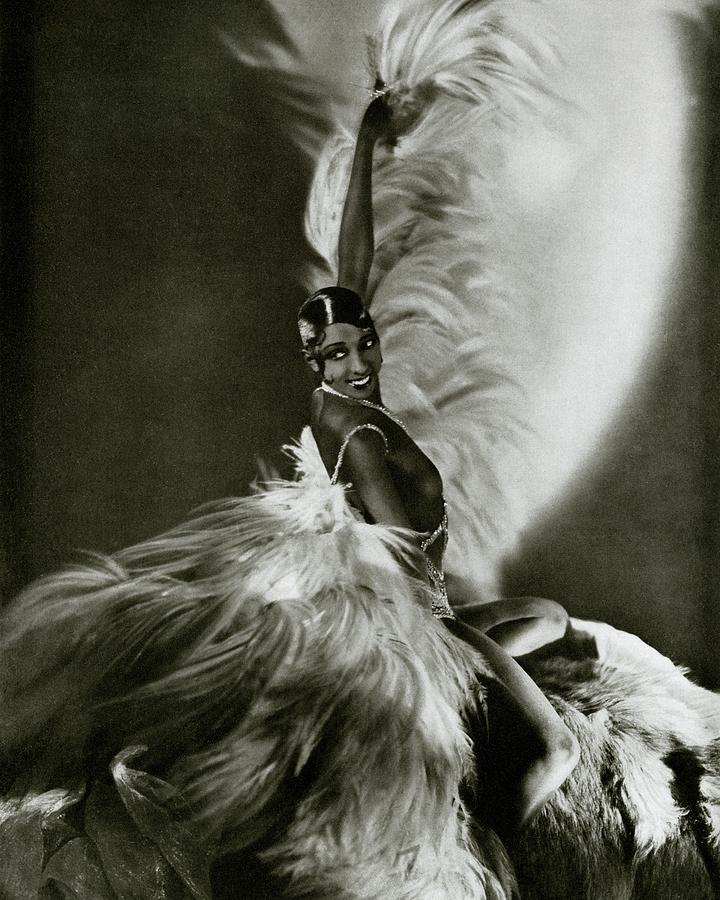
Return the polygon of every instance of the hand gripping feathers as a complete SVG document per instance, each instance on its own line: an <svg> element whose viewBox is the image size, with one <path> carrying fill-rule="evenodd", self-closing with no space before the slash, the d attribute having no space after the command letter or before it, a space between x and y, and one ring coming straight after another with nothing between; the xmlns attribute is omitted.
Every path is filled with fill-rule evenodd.
<svg viewBox="0 0 720 900"><path fill-rule="evenodd" d="M472 780L473 764L464 714L476 704L482 663L429 616L427 599L396 562L403 552L403 535L359 521L325 473L307 434L295 451L300 479L272 484L253 496L225 501L155 540L46 579L28 588L3 615L0 637L0 749L6 785L0 812L0 894L18 900L72 886L79 900L140 896L209 898L208 865L226 853L249 848L285 881L285 894L349 900L451 900L513 897L514 883L506 853L483 828L472 829L459 789ZM378 240L371 311L386 350L384 395L442 471L454 526L447 567L491 585L498 554L512 544L529 504L529 420L522 390L513 379L516 313L487 263L487 225L493 207L491 185L506 138L517 119L546 100L541 69L555 60L544 30L545 3L450 0L390 5L372 57L403 128L397 148L378 161L375 202ZM712 897L712 867L718 851L718 701L648 650L627 647L615 632L598 659L549 659L533 672L581 741L583 762L513 854L525 897L641 898ZM331 282L347 154L340 139L323 151L308 208L309 234L328 270L308 287Z"/></svg>

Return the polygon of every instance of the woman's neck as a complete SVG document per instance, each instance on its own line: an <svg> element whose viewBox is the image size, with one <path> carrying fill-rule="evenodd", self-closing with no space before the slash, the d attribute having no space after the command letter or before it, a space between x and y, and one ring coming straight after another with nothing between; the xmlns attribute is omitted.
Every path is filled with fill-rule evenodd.
<svg viewBox="0 0 720 900"><path fill-rule="evenodd" d="M366 398L357 397L338 391L324 381L316 390L321 390L332 395L355 403L364 404L368 403L385 408L381 395L379 386Z"/></svg>

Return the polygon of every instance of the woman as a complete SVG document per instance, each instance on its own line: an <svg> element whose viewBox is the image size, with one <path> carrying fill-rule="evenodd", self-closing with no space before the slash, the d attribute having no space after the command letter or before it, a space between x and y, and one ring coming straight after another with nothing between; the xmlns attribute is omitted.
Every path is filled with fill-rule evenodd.
<svg viewBox="0 0 720 900"><path fill-rule="evenodd" d="M478 671L487 663L490 734L505 796L508 834L526 822L572 766L575 745L534 685L504 651L521 654L563 633L565 614L545 601L520 600L463 608L463 622L454 619L441 566L446 532L440 476L401 426L381 405L379 342L358 298L332 289L305 310L306 353L327 387L315 395L312 424L325 465L305 447L297 451L304 479L272 485L255 496L226 501L166 535L35 584L4 614L0 626L0 756L5 784L18 774L0 806L0 894L13 900L61 896L88 899L218 897L218 884L209 885L208 864L226 861L227 896L269 896L261 879L255 895L251 860L262 859L282 880L282 895L351 900L451 900L511 897L514 881L502 847L467 817L459 792L472 777L464 711L478 700ZM632 873L654 848L656 810L642 807L647 761L652 762L672 834L684 829L662 755L669 749L710 741L688 704L673 706L661 724L650 715L668 673L650 699L605 668L606 698L576 670L554 682L579 689L569 719L584 737L584 777L570 779L562 803L541 819L538 857L563 883L542 896L572 896L566 862L578 854L577 834L593 836L588 817L601 829L590 851L608 845L608 872L623 861ZM372 150L378 136L398 134L406 125L377 101L363 121L342 225L340 284L365 297L373 243L369 198ZM591 716L601 703L614 711L627 695L639 702L609 728ZM662 738L654 755L635 753L647 733ZM549 864L547 833L564 830ZM589 896L595 898L601 881L587 864ZM499 56L471 54L456 41L466 59L497 60ZM679 737L666 723L693 721ZM498 28L481 28L482 40L493 40ZM566 827L568 810L579 817L578 827ZM639 777L627 764L637 758L643 763ZM649 661L636 680L646 684ZM450 600L459 598L448 578Z"/></svg>
<svg viewBox="0 0 720 900"><path fill-rule="evenodd" d="M0 833L11 866L0 887L11 900L70 885L81 900L150 895L159 898L218 894L218 878L232 886L254 859L269 865L283 894L337 898L506 897L511 891L506 858L491 832L472 826L460 794L472 780L470 746L463 716L482 691L476 675L485 665L504 687L492 708L492 735L509 729L514 739L495 742L506 791L502 801L508 835L525 823L571 770L576 752L572 738L529 678L483 633L453 618L442 568L446 523L440 475L381 402L379 343L370 319L353 291L333 291L308 302L301 321L309 363L323 375L324 389L315 394L312 425L330 479L311 474L309 453L302 481L270 485L265 492L216 505L203 516L142 545L32 584L7 610L2 625L0 679L5 710L0 729L0 760L10 781ZM362 290L372 258L372 219L367 201L373 145L388 117L380 99L371 104L362 126L343 221L343 243L356 246L344 280ZM521 604L474 610L475 619L517 651L539 645L563 632L566 618L555 608ZM346 505L349 498L371 524L367 525ZM417 535L417 552L408 551L407 535Z"/></svg>
<svg viewBox="0 0 720 900"><path fill-rule="evenodd" d="M349 501L367 521L404 529L414 536L415 552L410 573L426 579L432 592L432 615L442 619L453 633L481 652L503 688L498 714L518 725L509 732L524 735L523 745L495 749L500 758L524 758L524 764L507 770L518 773L514 783L504 785L503 830L515 831L526 824L575 767L578 757L578 743L538 688L509 654L524 654L564 635L568 614L553 601L525 598L466 606L459 620L450 606L443 568L443 555L447 540L447 517L440 474L409 435L404 425L382 404L379 378L382 360L379 336L360 298L366 292L373 255L373 225L371 191L373 147L380 138L397 137L398 129L381 94L370 103L360 128L341 225L339 255L339 286L318 291L301 306L298 317L305 358L322 383L313 395L311 417L313 435L331 481L346 484Z"/></svg>
<svg viewBox="0 0 720 900"><path fill-rule="evenodd" d="M254 872L258 860L268 867L282 896L326 897L334 900L508 898L512 883L505 852L493 833L470 820L462 795L472 783L472 753L464 714L482 698L485 655L500 676L504 662L491 663L499 651L481 634L449 619L459 641L417 601L425 598L416 575L427 577L439 615L452 616L444 586L442 552L446 536L442 486L432 466L398 424L373 402L379 401L379 345L369 318L350 291L347 322L323 322L319 343L307 341L309 360L339 394L317 393L313 425L327 465L342 456L334 479L318 469L319 458L303 446L297 450L301 480L271 484L255 495L216 503L197 519L110 558L95 557L87 564L35 582L4 611L0 622L0 764L5 775L5 799L0 800L0 846L4 847L5 869L0 867L0 893L11 900L66 893L81 900L234 896L253 896L244 872ZM517 681L527 721L543 744L518 782L511 826L522 824L563 779L556 755L568 733L542 726L552 711L544 702L535 706L525 700L531 682L509 661L509 677L502 676L511 689ZM353 257L352 286L365 279L372 259L372 217L353 213L366 208L373 142L387 118L381 101L370 105L361 134L343 222L343 241L355 243L358 228L366 230ZM372 442L380 430L398 451L397 459L422 470L428 493L415 504L412 498L419 485L418 471L404 483ZM356 480L355 505L364 509L370 526L348 507L339 469ZM408 553L407 535L395 527L431 532L420 538L421 554ZM367 371L347 371L347 359L368 361ZM565 746L564 768L569 771L572 746ZM360 425L341 453L340 442ZM348 399L368 397L372 407Z"/></svg>

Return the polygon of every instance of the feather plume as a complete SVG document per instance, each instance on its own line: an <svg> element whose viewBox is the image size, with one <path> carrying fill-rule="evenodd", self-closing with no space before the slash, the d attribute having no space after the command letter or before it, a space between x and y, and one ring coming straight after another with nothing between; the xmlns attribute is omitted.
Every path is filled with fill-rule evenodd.
<svg viewBox="0 0 720 900"><path fill-rule="evenodd" d="M305 284L312 289L337 282L338 262L338 240L344 200L347 188L355 143L348 132L342 131L324 143L316 162L305 211L304 224L305 234L314 256L306 266L303 276Z"/></svg>
<svg viewBox="0 0 720 900"><path fill-rule="evenodd" d="M387 87L390 106L405 115L412 112L421 117L427 106L427 100L439 92L470 103L475 111L490 107L498 117L511 118L528 105L535 105L544 94L546 81L545 65L557 55L552 44L543 34L536 5L498 2L494 0L448 0L432 4L424 0L413 2L393 2L385 7L377 32L369 41L370 64L379 78Z"/></svg>
<svg viewBox="0 0 720 900"><path fill-rule="evenodd" d="M523 271L522 251L537 252L537 240L512 252L518 234L530 230L525 218L563 234L558 212L549 209L544 223L532 208L535 173L522 169L537 163L534 147L539 143L553 170L571 177L580 134L607 125L610 107L629 102L602 79L602 65L587 73L587 20L592 18L602 35L594 52L613 47L625 71L639 82L653 76L647 59L635 71L615 47L614 31L620 24L629 47L651 34L669 55L668 15L703 18L704 0L671 0L637 4L608 4L473 0L400 0L386 5L369 46L372 77L384 83L400 136L397 146L377 150L373 178L376 252L369 297L384 349L383 397L410 427L414 437L442 471L452 520L447 569L464 572L485 596L494 593L497 568L533 517L561 487L591 449L647 348L647 324L662 302L656 284L633 288L635 274L607 290L577 285L571 301L564 297L559 265L536 279ZM576 304L575 318L598 316L587 297L605 305L619 328L632 314L634 340L610 377L615 395L588 397L594 414L569 422L576 401L570 392L587 351L587 325L572 368L567 360L545 363L549 351L537 338L538 322L568 317L567 305ZM336 278L337 231L351 157L350 143L344 133L322 149L306 215L306 233L326 263L309 290ZM551 355L562 356L565 337L559 336ZM648 246L666 239L647 233ZM668 215L678 215L665 197ZM638 180L654 168L646 165Z"/></svg>
<svg viewBox="0 0 720 900"><path fill-rule="evenodd" d="M449 1L438 4L423 2L389 4L370 46L371 66L387 87L387 98L396 120L405 123L406 132L394 152L380 153L373 182L377 249L371 288L373 314L382 337L386 362L383 376L386 401L403 416L414 436L443 473L452 522L448 569L459 568L462 559L464 574L490 592L497 558L511 546L527 508L526 482L517 475L525 470L532 445L522 390L510 375L513 307L480 264L492 210L488 180L499 163L497 145L503 129L548 101L542 69L557 62L538 22L531 39L517 25L517 9L524 10L524 26L530 25L529 5ZM337 230L352 156L347 135L328 143L321 154L306 214L307 235L324 260L326 280L336 269ZM477 147L487 147L484 159L478 160Z"/></svg>
<svg viewBox="0 0 720 900"><path fill-rule="evenodd" d="M293 453L304 476L299 481L278 481L257 494L209 506L197 519L113 557L51 577L29 588L9 611L2 637L3 670L8 686L8 714L1 725L4 755L25 744L44 754L43 732L73 709L84 711L83 726L56 734L51 753L61 761L81 757L88 747L109 757L126 747L146 745L148 763L181 791L210 842L224 852L266 841L265 856L275 871L289 877L295 893L371 900L386 891L398 898L471 898L485 882L489 897L505 897L477 851L458 789L471 775L471 751L462 712L479 701L476 677L483 661L428 614L426 588L408 579L397 559L406 551L404 534L360 521L345 502L343 487L330 484L308 430ZM31 718L22 719L29 690L36 700ZM66 686L57 692L58 673Z"/></svg>

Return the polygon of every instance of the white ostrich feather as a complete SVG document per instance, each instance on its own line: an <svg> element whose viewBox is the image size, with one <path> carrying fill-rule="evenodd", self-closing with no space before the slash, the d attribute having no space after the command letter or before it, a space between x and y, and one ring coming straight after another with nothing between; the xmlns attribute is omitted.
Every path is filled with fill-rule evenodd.
<svg viewBox="0 0 720 900"><path fill-rule="evenodd" d="M443 473L452 521L448 568L457 568L463 559L464 575L491 589L497 556L511 545L525 508L522 454L531 448L521 392L508 373L512 356L507 349L513 315L512 307L479 266L492 204L487 180L477 175L477 135L494 125L489 161L496 157L497 130L547 100L542 88L541 65L555 62L538 26L530 40L510 24L517 9L529 20L530 4L450 1L438 4L423 2L389 4L370 46L371 64L388 87L388 100L397 115L406 117L412 126L395 151L380 151L374 178L374 208L377 249L369 301L382 338L386 362L383 377L385 401L407 421L413 434ZM336 279L338 230L352 157L352 141L343 133L327 143L320 155L306 211L306 234L325 268L308 289Z"/></svg>
<svg viewBox="0 0 720 900"><path fill-rule="evenodd" d="M663 300L656 273L669 255L666 232L634 221L638 210L625 209L627 186L613 184L619 229L628 224L625 240L641 239L658 253L655 269L625 262L627 277L608 278L612 267L599 246L587 286L572 273L573 259L588 252L571 241L566 263L546 263L529 229L563 233L579 210L553 209L553 189L559 194L576 169L596 164L598 133L633 115L620 88L602 76L604 56L612 49L619 71L632 77L634 89L657 74L663 109L673 110L678 134L683 101L671 61L670 15L702 16L705 2L581 3L483 0L479 2L399 0L385 6L370 46L370 70L388 86L387 100L405 131L395 148L378 148L373 178L376 252L368 299L384 345L383 395L386 403L407 421L415 438L437 464L446 484L452 524L447 566L461 570L490 595L499 563L513 548L523 528L562 487L593 448L646 354ZM324 265L307 282L308 291L335 280L337 235L352 153L345 132L322 149L307 208L306 231ZM673 141L664 157L637 163L636 183L646 181L661 216L677 222L682 212L671 194ZM587 348L595 328L608 347L594 365L603 372L611 346L619 358L597 387L587 383ZM560 330L552 347L547 324L573 318L575 348L566 348L567 334ZM631 54L644 35L662 50L654 63L650 50ZM639 141L657 125L649 110L638 129ZM589 23L597 23L598 38L588 38ZM562 295L568 279L573 286L571 300ZM613 40L616 28L629 49ZM520 234L528 238L512 256ZM599 200L588 188L588 205Z"/></svg>
<svg viewBox="0 0 720 900"><path fill-rule="evenodd" d="M544 63L556 55L552 44L543 38L538 5L526 3L504 3L497 0L444 0L440 3L416 2L392 2L385 7L376 33L369 43L370 63L377 75L389 88L390 102L402 106L425 106L427 98L421 96L430 85L455 98L468 101L476 108L487 104L501 117L512 117L515 111L538 102L538 87L544 83ZM528 40L529 25L535 32ZM419 104L413 97L419 93Z"/></svg>
<svg viewBox="0 0 720 900"><path fill-rule="evenodd" d="M306 205L304 224L306 236L315 258L307 265L302 277L311 290L337 282L338 262L338 239L345 194L347 187L355 143L348 132L340 132L325 142L318 157Z"/></svg>
<svg viewBox="0 0 720 900"><path fill-rule="evenodd" d="M183 793L208 840L223 852L265 841L264 855L275 871L291 878L293 893L367 900L383 896L453 900L475 897L486 883L488 898L508 897L474 844L458 788L472 777L472 759L462 714L477 698L476 674L483 661L430 616L427 589L407 578L398 561L406 548L403 534L361 522L345 502L343 488L330 483L308 432L294 453L304 477L298 481L277 481L258 494L217 504L193 521L109 559L45 579L24 592L6 617L2 640L5 714L0 731L0 748L6 755L22 745L42 757L43 734L72 710L74 727L55 732L52 751L59 760L75 758L98 737L114 754L126 746L147 745L149 762ZM286 790L293 792L293 806L283 803ZM25 716L27 697L34 699L31 715Z"/></svg>

